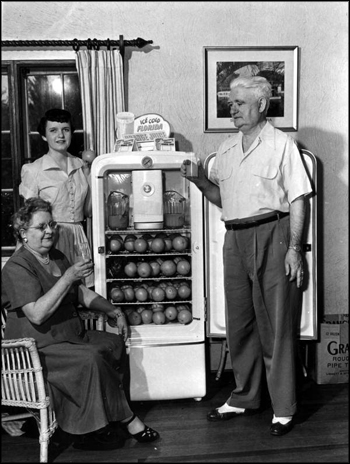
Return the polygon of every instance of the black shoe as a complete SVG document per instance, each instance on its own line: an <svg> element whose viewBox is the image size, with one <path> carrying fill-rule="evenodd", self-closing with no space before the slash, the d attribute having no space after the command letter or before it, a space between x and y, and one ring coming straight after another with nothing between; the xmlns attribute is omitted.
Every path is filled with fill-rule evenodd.
<svg viewBox="0 0 350 464"><path fill-rule="evenodd" d="M286 434L292 430L293 426L293 420L290 420L289 422L285 424L281 424L280 422L275 423L271 425L270 430L271 435L277 436L281 436Z"/></svg>
<svg viewBox="0 0 350 464"><path fill-rule="evenodd" d="M125 442L124 438L117 434L111 429L108 428L102 432L95 432L88 434L80 436L73 444L73 448L83 450L96 450L100 451L107 450L112 450L121 448L124 446Z"/></svg>
<svg viewBox="0 0 350 464"><path fill-rule="evenodd" d="M123 423L122 421L120 424L122 428L126 433L128 437L131 437L135 439L140 443L147 443L152 442L156 440L160 437L159 433L153 429L145 425L145 427L142 431L135 434L131 434L128 429L128 426L136 417L134 413L132 417L129 421Z"/></svg>
<svg viewBox="0 0 350 464"><path fill-rule="evenodd" d="M254 410L250 410L246 409L243 413L232 412L220 413L217 408L215 409L210 411L207 415L207 420L210 421L216 422L221 421L225 421L235 417L237 417L245 415L249 415L254 413Z"/></svg>

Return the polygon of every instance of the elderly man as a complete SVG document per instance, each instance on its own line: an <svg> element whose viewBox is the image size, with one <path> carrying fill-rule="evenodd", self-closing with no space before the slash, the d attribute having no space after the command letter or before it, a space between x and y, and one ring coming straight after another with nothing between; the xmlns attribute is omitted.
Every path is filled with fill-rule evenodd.
<svg viewBox="0 0 350 464"><path fill-rule="evenodd" d="M271 85L264 77L239 77L231 82L229 100L232 119L239 132L222 143L218 150L209 179L205 175L203 167L199 164L198 177L188 178L200 189L207 199L222 209L222 218L227 229L223 249L227 338L235 381L235 386L226 404L207 413L208 421L222 421L248 414L260 409L262 380L264 369L273 410L270 434L279 436L289 432L293 426L293 417L296 412L296 359L298 316L300 312L297 301L303 279L303 261L301 243L305 212L304 198L312 189L299 152L292 138L271 125L266 119L271 93ZM185 176L185 165L180 172Z"/></svg>

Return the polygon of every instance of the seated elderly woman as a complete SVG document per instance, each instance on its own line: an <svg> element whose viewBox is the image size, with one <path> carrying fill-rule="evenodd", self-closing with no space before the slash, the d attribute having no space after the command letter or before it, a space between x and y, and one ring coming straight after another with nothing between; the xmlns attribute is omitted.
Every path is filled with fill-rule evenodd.
<svg viewBox="0 0 350 464"><path fill-rule="evenodd" d="M120 429L140 442L150 442L159 438L159 433L145 425L130 409L123 387L123 376L127 367L125 343L129 334L127 323L122 312L104 298L81 283L94 269L90 260L83 260L71 266L65 256L53 247L57 225L52 219L50 203L38 198L29 198L14 216L13 223L15 235L23 244L6 263L2 272L2 301L8 312L5 339L33 337L36 341L50 395L59 426L63 431L76 436L74 447L82 449L112 449L121 447L124 443ZM114 319L120 335L96 331L86 331L77 311L78 303L87 308L105 312L109 318Z"/></svg>

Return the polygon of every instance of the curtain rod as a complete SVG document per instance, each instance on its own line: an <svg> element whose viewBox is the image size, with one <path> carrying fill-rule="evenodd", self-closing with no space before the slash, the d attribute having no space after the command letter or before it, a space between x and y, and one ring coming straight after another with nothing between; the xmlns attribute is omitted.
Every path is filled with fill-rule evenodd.
<svg viewBox="0 0 350 464"><path fill-rule="evenodd" d="M110 40L109 38L105 40L94 39L80 40L76 39L70 40L30 40L26 41L18 40L9 40L1 41L1 46L4 47L63 47L72 46L74 51L78 51L81 46L85 46L89 49L94 49L98 50L100 46L106 46L109 51L111 46L119 46L122 56L124 53L124 48L128 46L142 48L148 44L153 44L152 40L147 41L141 38L130 40L125 40L121 34L118 40Z"/></svg>

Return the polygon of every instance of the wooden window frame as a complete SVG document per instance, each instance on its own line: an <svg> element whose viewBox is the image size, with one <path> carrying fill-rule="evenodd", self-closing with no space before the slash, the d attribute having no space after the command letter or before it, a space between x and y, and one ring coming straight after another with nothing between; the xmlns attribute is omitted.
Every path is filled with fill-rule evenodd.
<svg viewBox="0 0 350 464"><path fill-rule="evenodd" d="M24 132L24 126L26 119L26 104L23 74L28 69L42 70L43 72L58 71L61 73L65 71L77 71L75 60L67 59L62 60L5 60L1 62L2 74L5 72L8 76L9 90L9 96L10 134L12 158L12 167L13 179L12 183L13 193L13 203L14 211L18 210L21 204L21 200L19 194L20 174L22 165L28 160L26 155L27 145L27 138L23 136ZM13 252L15 248L14 246L3 246L1 243L1 253L2 257L10 256Z"/></svg>

